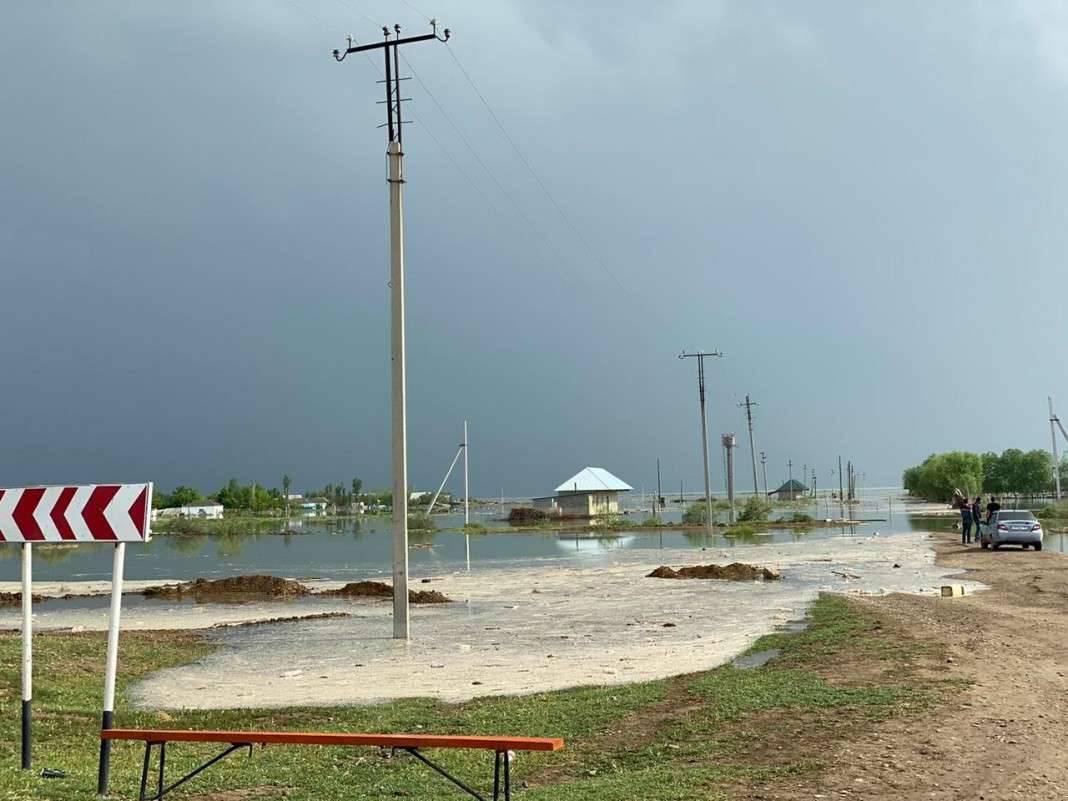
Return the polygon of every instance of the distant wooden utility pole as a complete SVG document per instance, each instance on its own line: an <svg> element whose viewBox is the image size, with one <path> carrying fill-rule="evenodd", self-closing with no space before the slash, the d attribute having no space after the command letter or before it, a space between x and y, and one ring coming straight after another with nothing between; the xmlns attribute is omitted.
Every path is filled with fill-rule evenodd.
<svg viewBox="0 0 1068 801"><path fill-rule="evenodd" d="M706 531L709 536L713 534L712 518L711 495L709 475L709 462L706 413L705 408L706 399L705 394L704 361L705 356L722 357L722 353L714 351L708 352L688 353L684 351L679 355L678 359L697 358L698 372L699 399L704 475L704 486L706 505Z"/></svg>
<svg viewBox="0 0 1068 801"><path fill-rule="evenodd" d="M661 469L660 460L658 456L657 461L657 496L654 505L655 514L659 514L659 511L662 511L663 507L663 501L661 483Z"/></svg>
<svg viewBox="0 0 1068 801"><path fill-rule="evenodd" d="M753 492L756 496L759 492L757 480L756 462L754 444L753 426L752 407L757 406L756 402L751 401L750 395L746 393L745 402L738 405L746 409L751 457L753 485Z"/></svg>
<svg viewBox="0 0 1068 801"><path fill-rule="evenodd" d="M767 458L766 453L762 451L760 455L763 475L763 483L765 496L769 495L768 494L768 490L767 477L766 464Z"/></svg>

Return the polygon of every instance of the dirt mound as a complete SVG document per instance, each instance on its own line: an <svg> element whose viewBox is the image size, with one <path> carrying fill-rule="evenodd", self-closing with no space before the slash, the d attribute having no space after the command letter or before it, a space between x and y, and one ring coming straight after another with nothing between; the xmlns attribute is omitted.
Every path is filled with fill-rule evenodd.
<svg viewBox="0 0 1068 801"><path fill-rule="evenodd" d="M248 575L215 580L197 579L191 582L146 588L142 593L146 597L174 599L192 598L199 602L208 601L245 601L299 597L311 593L308 588L296 581L265 575Z"/></svg>
<svg viewBox="0 0 1068 801"><path fill-rule="evenodd" d="M677 570L667 566L660 566L646 577L677 579L713 579L737 581L749 581L758 579L771 580L777 580L782 577L779 573L768 568L741 563L732 563L726 566L714 565L683 566Z"/></svg>
<svg viewBox="0 0 1068 801"><path fill-rule="evenodd" d="M0 606L12 606L21 605L22 597L21 592L0 592ZM44 600L42 595L31 594L31 602L35 603Z"/></svg>
<svg viewBox="0 0 1068 801"><path fill-rule="evenodd" d="M323 591L321 595L336 597L377 597L388 598L392 597L392 587L386 583L375 581L360 581L346 584L340 589Z"/></svg>
<svg viewBox="0 0 1068 801"><path fill-rule="evenodd" d="M339 589L322 592L321 595L335 597L359 597L392 598L393 592L391 585L376 581L361 581L347 584ZM448 603L452 601L438 591L432 590L419 591L415 590L409 590L409 602L414 603L430 604L437 603Z"/></svg>

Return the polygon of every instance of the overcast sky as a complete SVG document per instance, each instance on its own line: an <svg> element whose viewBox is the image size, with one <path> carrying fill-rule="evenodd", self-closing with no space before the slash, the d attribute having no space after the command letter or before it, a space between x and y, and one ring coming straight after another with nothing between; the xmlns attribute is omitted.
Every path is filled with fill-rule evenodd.
<svg viewBox="0 0 1068 801"><path fill-rule="evenodd" d="M898 483L902 469L936 450L1050 447L1045 396L1060 395L1068 417L1067 280L1068 7L1059 2L771 2L525 2L318 0L75 3L17 0L5 4L0 36L0 485L128 480L214 488L232 476L276 486L286 471L300 488L361 476L369 487L389 484L389 315L386 159L377 59L329 57L348 35L372 41L386 22L422 33L429 13L453 29L453 41L408 47L412 125L405 130L411 484L437 485L469 419L473 492L484 495L544 493L585 465L604 466L637 488L654 486L660 456L666 490L698 489L701 478L695 363L675 358L682 349L720 348L726 355L708 366L713 465L720 487L719 433L739 434L739 488L751 485L742 398L755 398L757 450L767 450L769 484L785 479L788 461L817 466L824 487L839 453L854 460L870 485ZM542 192L450 55L451 48L553 199Z"/></svg>

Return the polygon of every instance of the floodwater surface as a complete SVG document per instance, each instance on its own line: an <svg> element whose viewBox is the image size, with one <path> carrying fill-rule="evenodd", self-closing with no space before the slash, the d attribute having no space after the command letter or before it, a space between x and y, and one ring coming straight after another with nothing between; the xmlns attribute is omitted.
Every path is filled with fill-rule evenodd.
<svg viewBox="0 0 1068 801"><path fill-rule="evenodd" d="M435 516L439 532L410 532L409 565L414 576L556 563L587 567L605 563L620 551L731 549L740 545L773 544L949 528L956 521L951 518L909 518L901 503L884 497L867 501L852 512L855 518L872 521L853 526L815 526L807 530L782 527L744 536L726 535L721 527L710 537L703 531L658 530L552 531L511 531L496 508L480 508L473 518L487 527L487 533L469 534L446 528L463 526L462 514ZM355 580L391 575L392 543L389 517L364 516L341 520L308 518L277 522L282 531L234 535L157 535L148 543L127 545L125 576L129 580L213 578L252 574L268 574L302 579ZM35 546L34 577L37 581L97 581L111 578L112 552L111 545L82 544L74 546ZM21 572L17 548L0 548L0 581L18 581ZM815 517L838 516L839 507L822 503L798 508ZM1066 551L1064 536L1050 534L1046 539L1048 549ZM676 508L664 515L664 520L678 520L682 513ZM635 511L627 518L638 522L649 515Z"/></svg>

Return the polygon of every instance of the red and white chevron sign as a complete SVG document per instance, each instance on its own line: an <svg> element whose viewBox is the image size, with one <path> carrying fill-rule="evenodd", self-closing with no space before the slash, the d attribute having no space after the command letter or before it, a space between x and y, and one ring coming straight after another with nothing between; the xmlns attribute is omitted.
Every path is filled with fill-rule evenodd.
<svg viewBox="0 0 1068 801"><path fill-rule="evenodd" d="M150 537L149 520L152 484L65 486L0 489L0 542L17 543L101 541L106 542L144 542Z"/></svg>

